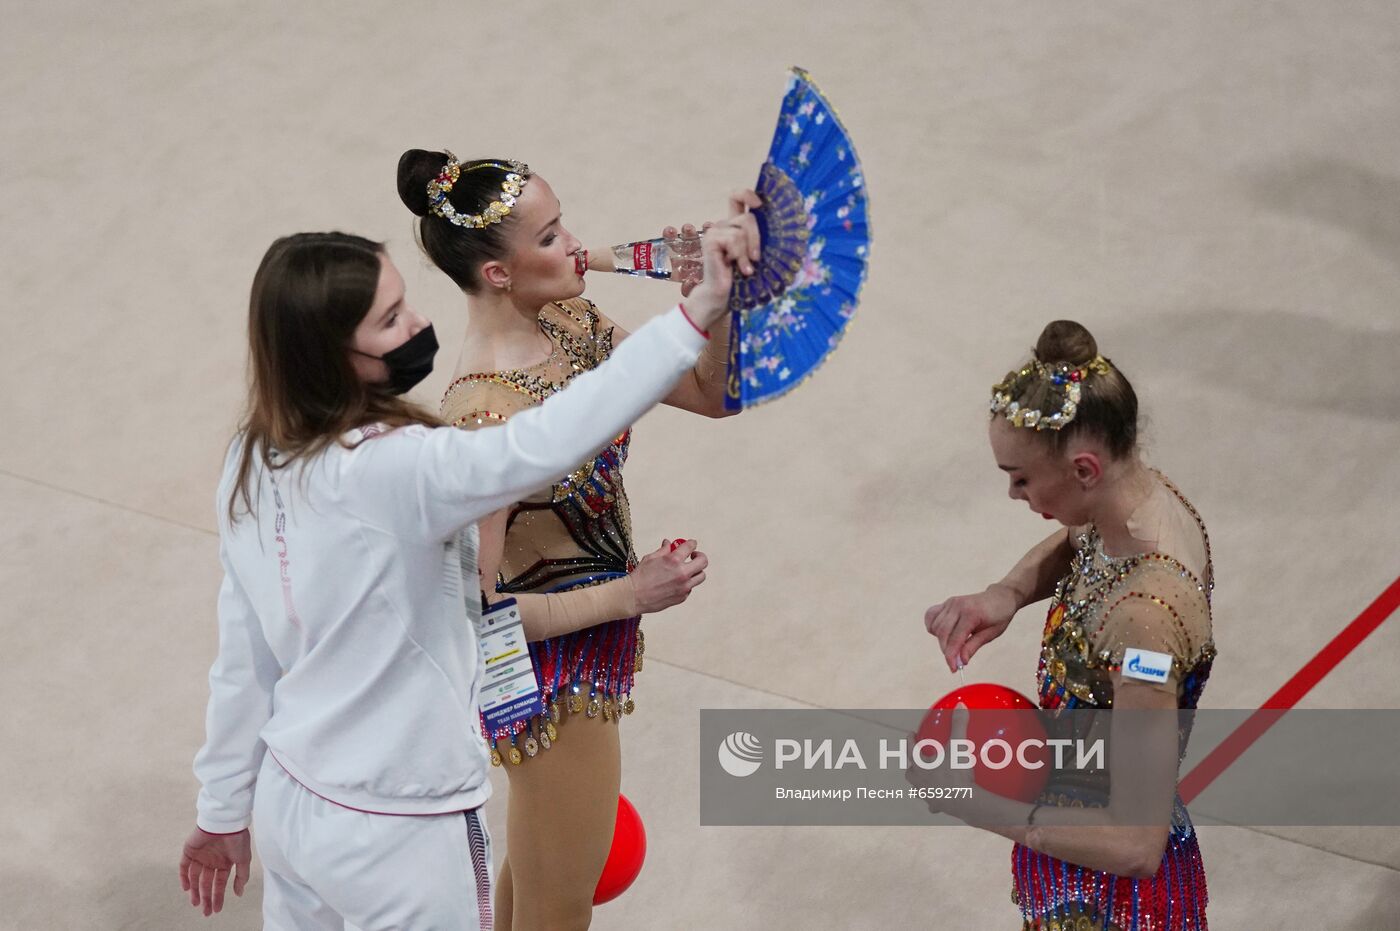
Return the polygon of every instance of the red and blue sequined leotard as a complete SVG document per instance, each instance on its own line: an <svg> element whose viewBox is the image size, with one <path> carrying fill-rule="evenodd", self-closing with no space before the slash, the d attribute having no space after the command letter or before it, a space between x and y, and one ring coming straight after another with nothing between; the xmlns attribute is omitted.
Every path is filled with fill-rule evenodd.
<svg viewBox="0 0 1400 931"><path fill-rule="evenodd" d="M1134 519L1148 525L1143 530L1128 524L1135 538L1158 541L1155 551L1122 558L1107 556L1096 529L1090 526L1077 536L1070 572L1058 584L1045 625L1038 673L1039 705L1053 714L1070 709L1112 709L1114 673L1120 670L1126 650L1135 647L1171 655L1169 680L1156 687L1175 691L1178 709L1196 708L1215 656L1210 621L1210 596L1213 583L1208 536L1197 512L1164 477L1158 475L1159 486ZM1174 801L1170 836L1159 868L1151 878L1125 877L1081 867L1017 844L1012 853L1013 900L1022 910L1025 931L1206 931L1207 888L1198 839L1180 797ZM1106 786L1051 783L1037 800L1044 806L1097 806L1106 802ZM1150 612L1133 612L1130 606L1151 604Z"/></svg>
<svg viewBox="0 0 1400 931"><path fill-rule="evenodd" d="M629 507L621 475L630 444L630 429L616 438L597 455L538 495L510 506L496 592L504 594L555 593L621 578L635 567ZM489 735L493 762L499 765L501 741L509 740L508 758L515 764L548 749L557 738L562 702L572 712L615 721L635 708L631 694L634 673L641 670L644 644L639 617L622 618L529 644L546 711L535 719ZM538 404L567 385L573 377L602 363L612 351L613 326L584 298L546 305L539 315L539 325L552 344L550 357L527 369L469 374L454 381L447 390L440 408L445 421L468 430L503 423L513 414Z"/></svg>

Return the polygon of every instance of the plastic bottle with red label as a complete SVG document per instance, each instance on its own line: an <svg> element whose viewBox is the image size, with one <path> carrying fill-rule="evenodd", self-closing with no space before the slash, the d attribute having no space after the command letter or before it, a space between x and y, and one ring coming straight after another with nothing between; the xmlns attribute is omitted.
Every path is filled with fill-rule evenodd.
<svg viewBox="0 0 1400 931"><path fill-rule="evenodd" d="M697 282L703 277L703 265L701 240L699 236L692 239L656 239L620 244L612 247L614 266L615 273L666 280L675 280L680 283Z"/></svg>

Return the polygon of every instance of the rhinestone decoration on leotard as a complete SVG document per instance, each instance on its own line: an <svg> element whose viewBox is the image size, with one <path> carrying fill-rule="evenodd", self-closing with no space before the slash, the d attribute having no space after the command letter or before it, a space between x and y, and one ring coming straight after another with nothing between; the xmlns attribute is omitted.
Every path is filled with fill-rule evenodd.
<svg viewBox="0 0 1400 931"><path fill-rule="evenodd" d="M1213 576L1209 539L1198 512L1169 481L1157 475L1197 523L1205 545L1206 564L1200 580L1175 558L1159 552L1120 558L1105 555L1100 535L1092 526L1076 540L1077 548L1068 573L1058 584L1046 620L1038 672L1040 706L1045 709L1112 708L1112 677L1122 645L1101 642L1110 614L1121 605L1143 601L1162 609L1192 648L1189 656L1172 656L1180 708L1196 708L1216 652L1209 636L1193 644L1177 606L1161 593L1143 588L1148 576L1171 579L1196 602L1191 608L1205 613L1207 635ZM1206 931L1207 886L1198 843L1188 812L1178 797L1174 805L1171 830L1161 864L1153 877L1140 879L1087 869L1016 844L1012 851L1013 901L1020 909L1027 929L1117 929L1121 931ZM1037 801L1046 806L1103 805L1108 787L1050 785ZM1183 754L1188 732L1179 734Z"/></svg>
<svg viewBox="0 0 1400 931"><path fill-rule="evenodd" d="M631 572L636 563L631 537L630 507L621 479L632 437L629 429L589 460L558 480L547 493L511 506L507 522L506 552L495 588L502 594L559 592L582 586L603 584ZM644 642L638 618L624 618L528 645L538 673L546 711L536 719L489 735L493 746L510 747L526 761L558 743L562 710L615 723L636 708L630 695L633 675L641 670ZM444 420L471 429L504 422L512 415L538 404L568 385L575 376L596 367L612 353L613 333L590 302L580 299L549 305L540 313L539 326L551 343L551 354L539 364L518 370L475 373L456 379L446 390L442 406ZM531 542L538 532L567 542L544 555Z"/></svg>

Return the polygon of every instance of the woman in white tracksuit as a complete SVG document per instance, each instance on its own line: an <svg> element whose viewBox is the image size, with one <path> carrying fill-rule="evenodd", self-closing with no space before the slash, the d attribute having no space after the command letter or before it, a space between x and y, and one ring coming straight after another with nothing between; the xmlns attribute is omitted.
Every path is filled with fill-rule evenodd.
<svg viewBox="0 0 1400 931"><path fill-rule="evenodd" d="M219 598L219 654L211 670L206 743L194 762L200 784L196 828L186 842L180 867L181 885L206 915L220 910L229 876L241 896L251 860L250 823L256 826L265 879L264 927L279 929L473 929L490 927L490 846L479 810L490 794L488 756L477 713L483 663L472 621L478 614L474 521L549 484L600 448L669 392L704 348L704 330L725 312L733 268L748 274L758 256L758 230L747 214L713 228L705 240L705 280L684 303L643 327L596 370L500 429L470 433L448 428L398 396L430 372L436 345L430 324L404 304L402 279L379 244L343 233L303 234L274 242L257 273L250 305L251 390L248 419L229 451L219 489L220 553L225 575Z"/></svg>

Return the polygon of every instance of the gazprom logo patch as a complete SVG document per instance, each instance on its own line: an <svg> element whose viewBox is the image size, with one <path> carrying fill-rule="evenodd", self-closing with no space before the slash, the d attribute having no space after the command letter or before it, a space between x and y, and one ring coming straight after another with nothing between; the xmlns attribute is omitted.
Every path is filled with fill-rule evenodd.
<svg viewBox="0 0 1400 931"><path fill-rule="evenodd" d="M719 762L724 770L732 776L743 777L753 774L760 766L763 758L762 745L754 735L742 731L730 734L721 744L718 753Z"/></svg>
<svg viewBox="0 0 1400 931"><path fill-rule="evenodd" d="M1157 683L1165 683L1171 670L1172 660L1169 654L1130 648L1125 653L1122 669L1124 676Z"/></svg>

